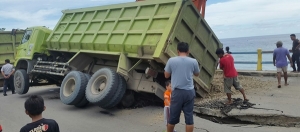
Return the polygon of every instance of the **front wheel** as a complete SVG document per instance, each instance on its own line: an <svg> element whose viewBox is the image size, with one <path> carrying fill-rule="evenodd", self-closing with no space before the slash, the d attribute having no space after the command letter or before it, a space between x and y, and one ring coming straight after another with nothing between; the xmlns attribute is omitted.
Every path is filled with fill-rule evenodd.
<svg viewBox="0 0 300 132"><path fill-rule="evenodd" d="M29 77L26 71L27 70L21 69L20 69L16 71L14 75L14 84L16 92L21 95L24 94L26 94L28 92L29 88Z"/></svg>

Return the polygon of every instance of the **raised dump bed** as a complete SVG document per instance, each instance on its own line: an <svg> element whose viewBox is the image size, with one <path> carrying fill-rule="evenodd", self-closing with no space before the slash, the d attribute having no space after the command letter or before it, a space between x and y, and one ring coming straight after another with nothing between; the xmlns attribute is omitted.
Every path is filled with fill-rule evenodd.
<svg viewBox="0 0 300 132"><path fill-rule="evenodd" d="M40 43L40 45L47 45L47 49L52 59L48 58L38 58L34 67L29 67L29 73L34 74L47 74L57 76L63 76L67 75L63 80L61 89L66 93L61 92L61 98L64 103L69 104L77 104L73 102L64 101L72 92L67 93L68 85L68 80L74 76L79 76L81 73L94 74L89 81L79 84L87 85L86 89L87 101L95 103L106 109L106 105L115 104L113 100L114 96L118 96L116 100L125 100L132 97L126 95L132 95L130 91L152 93L161 98L163 97L165 79L163 75L165 65L169 58L177 55L177 43L182 41L190 44L190 56L198 60L201 70L199 77L194 77L195 85L195 89L200 96L204 96L208 94L210 89L210 83L213 78L218 58L214 53L216 49L223 46L206 22L201 16L191 0L149 0L147 1L135 2L68 10L63 10L63 15L47 39L46 43ZM102 83L98 83L99 77L105 73L106 78L105 85ZM67 74L71 71L81 71L72 74L69 78ZM117 89L128 88L124 97L123 91ZM114 80L115 73L122 76L118 79ZM109 87L106 81L112 79L113 81ZM34 27L27 30L38 31ZM34 59L26 59L32 63ZM101 92L108 88L108 92ZM111 97L107 98L101 93ZM121 77L125 79L123 84ZM32 49L37 46L37 42ZM116 92L109 93L111 90ZM120 84L114 84L120 81ZM80 94L80 100L83 98Z"/></svg>
<svg viewBox="0 0 300 132"><path fill-rule="evenodd" d="M9 59L11 63L13 63L15 62L16 48L20 43L23 35L24 35L24 31L22 30L16 31L18 30L15 30L11 31L0 31L0 70L4 64L6 59ZM0 76L0 87L3 87L3 82L4 84L2 73Z"/></svg>

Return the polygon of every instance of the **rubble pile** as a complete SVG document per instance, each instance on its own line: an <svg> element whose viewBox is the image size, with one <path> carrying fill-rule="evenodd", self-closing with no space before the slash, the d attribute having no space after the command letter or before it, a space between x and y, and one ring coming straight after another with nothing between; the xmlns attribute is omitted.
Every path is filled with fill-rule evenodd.
<svg viewBox="0 0 300 132"><path fill-rule="evenodd" d="M210 92L209 96L200 99L196 99L195 103L197 104L201 104L205 103L214 102L221 99L222 98L226 98L226 96L224 92L224 83L223 85L224 80L223 73L217 72L216 72L213 80L211 84ZM263 77L259 77L245 76L239 75L238 78L242 87L247 91L253 90L257 90L266 89L270 88L274 83L273 81L269 81L261 79ZM233 95L238 94L240 94L240 92L236 90L232 87L232 93ZM275 81L277 80L275 79L274 79Z"/></svg>

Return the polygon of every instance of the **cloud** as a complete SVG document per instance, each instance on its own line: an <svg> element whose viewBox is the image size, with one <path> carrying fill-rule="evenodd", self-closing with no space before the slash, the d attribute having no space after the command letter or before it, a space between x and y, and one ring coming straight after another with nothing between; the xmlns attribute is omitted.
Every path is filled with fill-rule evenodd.
<svg viewBox="0 0 300 132"><path fill-rule="evenodd" d="M294 26L299 26L300 18L300 13L299 15L300 7L300 1L298 0L231 0L226 2L214 4L207 6L206 11L206 19L208 23L216 33L220 37L233 37L252 36L259 35L280 34L284 33L297 32ZM222 33L219 32L222 31Z"/></svg>
<svg viewBox="0 0 300 132"><path fill-rule="evenodd" d="M80 0L53 0L49 1L39 0L1 0L0 5L5 5L0 8L0 28L6 28L6 30L10 30L14 28L18 28L25 29L31 26L45 26L50 27L52 30L62 15L61 11L67 9L83 8L87 7L104 5L111 4L122 3L130 1L132 0L117 0L113 1L109 0L92 0L88 1Z"/></svg>
<svg viewBox="0 0 300 132"><path fill-rule="evenodd" d="M205 19L219 38L226 38L250 36L254 36L274 34L295 33L299 33L300 23L300 1L298 0L214 0L210 0L206 10ZM67 9L81 8L129 2L135 2L135 0L61 0L47 0L49 1L41 0L0 0L0 5L5 5L0 7L0 28L5 28L10 31L13 28L20 28L24 29L31 26L46 26L53 29L56 24L62 15L61 11Z"/></svg>

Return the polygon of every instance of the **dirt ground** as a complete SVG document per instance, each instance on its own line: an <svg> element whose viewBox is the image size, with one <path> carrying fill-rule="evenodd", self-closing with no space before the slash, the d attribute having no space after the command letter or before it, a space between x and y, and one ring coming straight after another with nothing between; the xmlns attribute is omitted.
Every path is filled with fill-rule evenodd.
<svg viewBox="0 0 300 132"><path fill-rule="evenodd" d="M275 83L276 85L276 78L274 77L267 77L259 76L261 77L245 76L239 75L238 78L240 82L240 83L244 89L246 94L250 92L256 92L258 91L270 89ZM197 98L195 102L195 104L199 104L208 103L212 101L220 100L224 100L222 99L226 98L226 93L225 95L224 91L223 78L224 80L223 74L219 72L218 74L218 71L215 75L213 80L211 84L211 90L209 96L208 96L204 98ZM236 96L242 98L242 96L239 91L235 90L233 86L231 89L233 98Z"/></svg>

